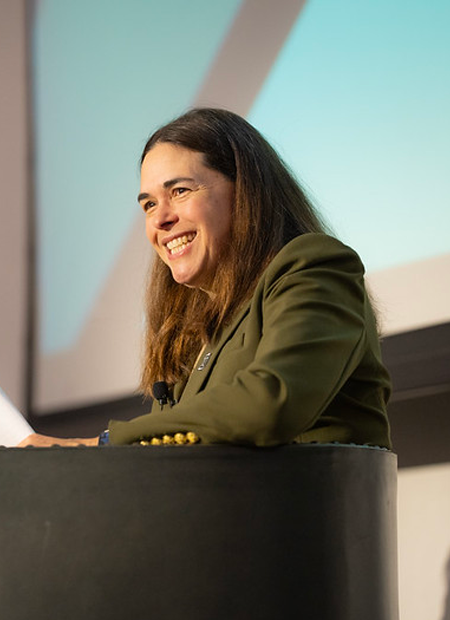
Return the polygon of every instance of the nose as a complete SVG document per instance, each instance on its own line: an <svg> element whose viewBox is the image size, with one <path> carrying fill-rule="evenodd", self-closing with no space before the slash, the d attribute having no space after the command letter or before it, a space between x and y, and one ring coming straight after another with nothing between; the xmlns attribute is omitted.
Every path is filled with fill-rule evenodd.
<svg viewBox="0 0 450 620"><path fill-rule="evenodd" d="M178 216L170 201L165 199L158 204L155 211L152 224L155 228L161 230L170 230L174 224L179 220Z"/></svg>

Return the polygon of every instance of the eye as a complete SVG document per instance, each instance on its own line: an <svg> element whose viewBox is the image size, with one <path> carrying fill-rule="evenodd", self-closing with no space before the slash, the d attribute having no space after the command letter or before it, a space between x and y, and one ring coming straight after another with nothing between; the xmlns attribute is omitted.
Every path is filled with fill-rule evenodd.
<svg viewBox="0 0 450 620"><path fill-rule="evenodd" d="M152 209L156 204L156 203L152 201L148 201L146 202L141 204L142 210L143 208L144 213L148 213L148 211Z"/></svg>
<svg viewBox="0 0 450 620"><path fill-rule="evenodd" d="M189 193L189 188L183 187L177 187L173 188L173 195L176 196L180 196L186 194L188 191Z"/></svg>

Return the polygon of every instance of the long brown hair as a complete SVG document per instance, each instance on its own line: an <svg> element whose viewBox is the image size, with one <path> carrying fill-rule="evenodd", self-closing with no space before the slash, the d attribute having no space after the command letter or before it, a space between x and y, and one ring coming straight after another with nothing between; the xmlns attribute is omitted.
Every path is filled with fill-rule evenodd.
<svg viewBox="0 0 450 620"><path fill-rule="evenodd" d="M222 257L214 278L215 296L211 297L201 290L186 287L175 282L169 269L159 257L155 257L147 292L147 303L145 351L141 385L145 393L151 394L152 383L161 379L172 385L188 374L202 345L216 337L246 299L251 296L258 280L268 263L283 246L296 236L309 232L323 232L325 227L299 184L275 151L257 130L241 117L224 109L198 108L190 111L156 131L147 142L141 158L141 164L149 151L158 143L171 143L203 154L205 165L220 172L235 183L235 199L232 208L232 223L226 254Z"/></svg>

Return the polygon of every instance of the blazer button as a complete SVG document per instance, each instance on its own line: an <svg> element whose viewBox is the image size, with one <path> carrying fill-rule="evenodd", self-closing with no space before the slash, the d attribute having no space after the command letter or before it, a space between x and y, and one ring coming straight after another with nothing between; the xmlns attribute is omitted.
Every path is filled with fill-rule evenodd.
<svg viewBox="0 0 450 620"><path fill-rule="evenodd" d="M187 439L185 434L180 432L179 432L174 435L174 440L176 444L183 444L187 443Z"/></svg>

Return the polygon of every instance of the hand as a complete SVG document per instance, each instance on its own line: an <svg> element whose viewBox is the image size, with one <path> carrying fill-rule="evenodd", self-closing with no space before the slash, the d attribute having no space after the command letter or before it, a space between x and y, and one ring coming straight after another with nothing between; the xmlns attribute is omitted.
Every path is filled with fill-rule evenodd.
<svg viewBox="0 0 450 620"><path fill-rule="evenodd" d="M98 446L98 437L86 438L59 438L33 433L20 442L17 447L23 448L28 446L41 447L50 447L56 445L66 447L70 447L82 445L91 446Z"/></svg>

